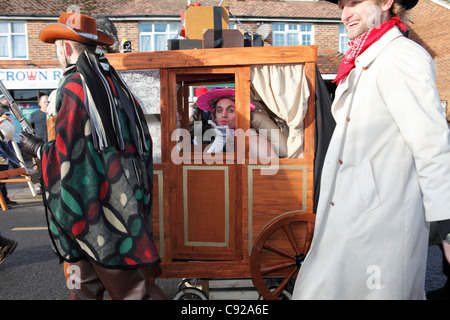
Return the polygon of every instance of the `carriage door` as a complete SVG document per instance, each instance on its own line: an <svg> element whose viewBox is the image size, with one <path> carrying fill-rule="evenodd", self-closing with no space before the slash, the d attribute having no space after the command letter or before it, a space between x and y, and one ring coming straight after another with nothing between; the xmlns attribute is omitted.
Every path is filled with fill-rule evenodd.
<svg viewBox="0 0 450 320"><path fill-rule="evenodd" d="M171 235L176 238L172 242L172 259L187 260L240 260L242 256L241 249L242 245L241 208L241 189L238 165L235 160L235 152L226 152L213 154L207 153L205 149L211 143L212 129L208 130L207 120L204 113L200 114L196 108L195 101L195 93L205 88L209 90L215 87L235 87L235 79L240 76L240 68L216 68L210 67L169 70L168 76L170 84L168 88L170 114L169 119L169 124L171 139L170 143L171 187Z"/></svg>

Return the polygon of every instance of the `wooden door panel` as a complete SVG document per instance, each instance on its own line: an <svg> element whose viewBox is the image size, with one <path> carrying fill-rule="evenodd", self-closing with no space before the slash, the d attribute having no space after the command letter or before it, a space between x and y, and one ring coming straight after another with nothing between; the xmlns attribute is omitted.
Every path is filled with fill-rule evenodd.
<svg viewBox="0 0 450 320"><path fill-rule="evenodd" d="M234 260L240 257L239 231L237 227L236 168L232 165L190 166L186 165L177 167L178 178L177 183L177 188L180 192L174 213L176 238L174 252L174 259L203 260Z"/></svg>

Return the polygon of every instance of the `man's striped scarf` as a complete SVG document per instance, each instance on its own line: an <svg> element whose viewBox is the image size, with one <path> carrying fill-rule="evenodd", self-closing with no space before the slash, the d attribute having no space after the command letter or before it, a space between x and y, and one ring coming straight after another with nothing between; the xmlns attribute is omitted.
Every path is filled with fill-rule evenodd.
<svg viewBox="0 0 450 320"><path fill-rule="evenodd" d="M118 116L118 112L119 104L123 108L130 121L135 145L142 159L148 151L145 141L144 131L139 116L137 103L129 88L109 63L104 55L98 55L84 51L79 57L77 63L68 67L64 72L65 76L77 71L81 74L85 95L85 105L91 121L93 139L96 150L101 151L110 146L115 146L119 151L125 148Z"/></svg>

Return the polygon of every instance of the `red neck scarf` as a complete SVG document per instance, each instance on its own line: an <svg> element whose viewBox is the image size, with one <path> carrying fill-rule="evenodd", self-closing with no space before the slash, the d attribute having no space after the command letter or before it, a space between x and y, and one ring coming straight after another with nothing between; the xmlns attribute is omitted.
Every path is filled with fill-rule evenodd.
<svg viewBox="0 0 450 320"><path fill-rule="evenodd" d="M406 28L405 24L401 21L399 17L393 17L392 19L373 28L349 42L350 49L346 53L341 64L337 75L334 81L338 83L347 76L350 71L355 67L355 62L356 58L388 31L396 25L397 25L406 33Z"/></svg>

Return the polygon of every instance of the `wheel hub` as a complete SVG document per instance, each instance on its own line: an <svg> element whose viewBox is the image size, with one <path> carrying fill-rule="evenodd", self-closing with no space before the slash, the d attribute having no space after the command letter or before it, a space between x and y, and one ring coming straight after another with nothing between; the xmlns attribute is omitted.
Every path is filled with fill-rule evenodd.
<svg viewBox="0 0 450 320"><path fill-rule="evenodd" d="M305 255L302 253L298 255L295 258L295 263L298 268L300 268L305 258Z"/></svg>

